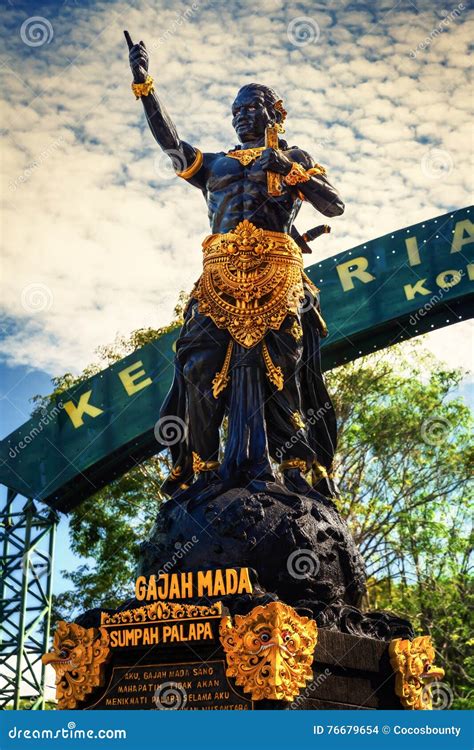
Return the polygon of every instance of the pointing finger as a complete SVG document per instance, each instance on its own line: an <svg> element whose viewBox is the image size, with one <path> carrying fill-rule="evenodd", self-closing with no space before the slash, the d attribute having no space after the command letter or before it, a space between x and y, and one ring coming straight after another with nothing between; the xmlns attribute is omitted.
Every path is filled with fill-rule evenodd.
<svg viewBox="0 0 474 750"><path fill-rule="evenodd" d="M130 36L129 32L126 30L123 31L128 47L128 49L131 50L133 46L133 43Z"/></svg>

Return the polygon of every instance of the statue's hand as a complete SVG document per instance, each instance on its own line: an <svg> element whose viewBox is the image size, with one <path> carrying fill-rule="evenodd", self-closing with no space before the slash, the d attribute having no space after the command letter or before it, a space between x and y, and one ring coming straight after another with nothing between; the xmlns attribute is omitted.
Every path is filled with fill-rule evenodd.
<svg viewBox="0 0 474 750"><path fill-rule="evenodd" d="M276 172L285 175L289 173L291 169L292 163L283 153L281 150L270 148L268 148L263 151L259 160L261 168L265 171Z"/></svg>
<svg viewBox="0 0 474 750"><path fill-rule="evenodd" d="M129 61L135 83L142 83L146 80L148 73L149 59L146 47L143 41L141 41L137 44L133 44L128 31L123 31L129 48Z"/></svg>

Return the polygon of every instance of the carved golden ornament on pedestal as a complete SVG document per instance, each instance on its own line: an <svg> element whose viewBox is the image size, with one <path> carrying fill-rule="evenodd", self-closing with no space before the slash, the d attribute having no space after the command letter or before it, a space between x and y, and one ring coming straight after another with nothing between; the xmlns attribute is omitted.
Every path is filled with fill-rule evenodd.
<svg viewBox="0 0 474 750"><path fill-rule="evenodd" d="M250 348L261 341L269 329L278 330L288 313L296 314L304 296L302 277L303 264L301 250L290 236L284 233L259 229L246 219L229 233L210 235L203 241L204 264L203 273L193 293L199 304L199 312L210 317L218 328L227 329L234 340L246 348Z"/></svg>
<svg viewBox="0 0 474 750"><path fill-rule="evenodd" d="M54 637L52 651L42 655L42 661L44 665L51 664L56 671L56 696L59 709L75 709L80 702L97 687L103 684L104 672L104 667L110 652L108 634L104 628L92 628L86 629L75 623L59 621Z"/></svg>
<svg viewBox="0 0 474 750"><path fill-rule="evenodd" d="M230 616L222 618L220 628L220 639L226 653L227 665L226 675L235 678L236 684L242 687L245 693L250 693L253 700L272 699L292 701L313 677L312 665L314 651L317 641L317 626L315 621L307 617L300 616L293 608L281 602L271 602L270 604L257 606L248 614L244 616L236 615L234 626Z"/></svg>
<svg viewBox="0 0 474 750"><path fill-rule="evenodd" d="M395 691L405 709L416 710L432 710L430 683L444 678L444 670L433 665L435 653L430 636L419 636L410 641L406 639L396 639L391 642L389 648L390 663L396 674Z"/></svg>
<svg viewBox="0 0 474 750"><path fill-rule="evenodd" d="M125 610L110 614L105 612L101 612L101 625L109 627L114 625L154 623L158 621L196 619L205 619L209 617L215 617L222 614L222 606L221 601L211 605L199 605L176 602L169 602L155 601L146 605L129 610Z"/></svg>

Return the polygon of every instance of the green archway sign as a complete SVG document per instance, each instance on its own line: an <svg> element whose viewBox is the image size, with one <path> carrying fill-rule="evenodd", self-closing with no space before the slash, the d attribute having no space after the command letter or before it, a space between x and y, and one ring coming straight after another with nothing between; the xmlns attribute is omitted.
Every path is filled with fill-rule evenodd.
<svg viewBox="0 0 474 750"><path fill-rule="evenodd" d="M330 332L322 344L323 368L327 370L362 355L433 329L449 325L472 316L474 265L472 208L464 208L383 236L310 266L305 272L321 290L322 311ZM56 509L67 511L132 466L157 452L159 446L153 432L161 404L171 383L173 372L173 346L177 336L175 331L144 347L62 395L42 414L35 416L0 443L0 482L20 494L41 500Z"/></svg>

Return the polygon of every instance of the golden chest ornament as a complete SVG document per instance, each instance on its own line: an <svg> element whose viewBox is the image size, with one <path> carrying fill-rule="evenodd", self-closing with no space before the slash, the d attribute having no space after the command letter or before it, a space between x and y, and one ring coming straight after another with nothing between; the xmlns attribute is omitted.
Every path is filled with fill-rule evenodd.
<svg viewBox="0 0 474 750"><path fill-rule="evenodd" d="M252 163L255 159L259 158L266 146L261 146L263 147L259 147L244 149L240 149L233 151L227 152L226 157L233 158L238 160L242 166L247 166Z"/></svg>
<svg viewBox="0 0 474 750"><path fill-rule="evenodd" d="M203 241L203 272L192 295L198 300L200 313L209 316L218 328L226 328L234 340L246 348L250 348L260 342L271 328L278 331L288 313L296 314L304 296L302 272L303 263L300 249L289 235L258 228L245 219L230 233L210 235Z"/></svg>

